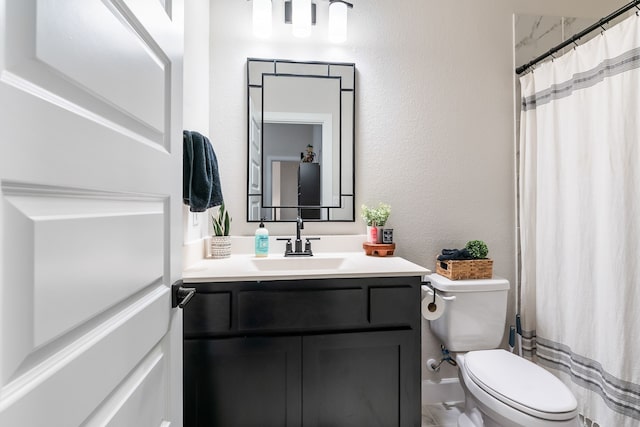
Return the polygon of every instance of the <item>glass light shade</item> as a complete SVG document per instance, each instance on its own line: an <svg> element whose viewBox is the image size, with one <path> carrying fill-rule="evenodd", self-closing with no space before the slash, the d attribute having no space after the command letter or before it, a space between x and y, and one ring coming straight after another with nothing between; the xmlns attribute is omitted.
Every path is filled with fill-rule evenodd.
<svg viewBox="0 0 640 427"><path fill-rule="evenodd" d="M264 38L272 36L272 0L253 0L253 32L256 37Z"/></svg>
<svg viewBox="0 0 640 427"><path fill-rule="evenodd" d="M311 33L311 0L292 0L292 32L295 37L308 37Z"/></svg>
<svg viewBox="0 0 640 427"><path fill-rule="evenodd" d="M341 43L347 40L347 4L340 2L335 2L330 4L329 9L329 22L328 26L329 30L329 38L330 42Z"/></svg>

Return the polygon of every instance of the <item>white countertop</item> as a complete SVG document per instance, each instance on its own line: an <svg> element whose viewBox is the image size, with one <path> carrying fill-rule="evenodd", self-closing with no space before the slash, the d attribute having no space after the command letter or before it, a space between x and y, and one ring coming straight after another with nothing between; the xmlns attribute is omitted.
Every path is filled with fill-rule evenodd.
<svg viewBox="0 0 640 427"><path fill-rule="evenodd" d="M306 257L297 258L271 254L266 258L257 258L252 254L232 254L231 258L221 259L204 259L192 265L183 271L183 283L194 283L232 281L285 280L323 278L389 277L406 276L423 276L432 272L430 270L397 256L390 256L382 257L366 255L362 252L338 252L314 253L313 260ZM279 269L279 266L293 266L293 268ZM340 264L337 268L333 264Z"/></svg>

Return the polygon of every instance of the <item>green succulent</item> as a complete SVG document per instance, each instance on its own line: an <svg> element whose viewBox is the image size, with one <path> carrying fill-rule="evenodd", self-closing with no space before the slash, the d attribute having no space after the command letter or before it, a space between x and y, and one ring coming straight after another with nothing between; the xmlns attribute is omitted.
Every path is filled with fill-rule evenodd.
<svg viewBox="0 0 640 427"><path fill-rule="evenodd" d="M465 247L472 257L478 259L482 259L487 257L488 251L488 247L483 241L479 240L472 240L467 243Z"/></svg>
<svg viewBox="0 0 640 427"><path fill-rule="evenodd" d="M219 207L216 214L212 214L211 218L214 234L214 235L219 236L228 236L230 231L231 218L228 212L225 208L224 202Z"/></svg>

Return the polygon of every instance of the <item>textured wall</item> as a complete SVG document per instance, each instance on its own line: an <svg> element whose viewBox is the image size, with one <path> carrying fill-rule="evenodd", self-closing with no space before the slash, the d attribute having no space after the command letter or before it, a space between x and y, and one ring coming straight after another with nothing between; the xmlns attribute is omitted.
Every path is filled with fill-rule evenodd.
<svg viewBox="0 0 640 427"><path fill-rule="evenodd" d="M470 239L481 239L487 241L496 273L515 283L514 102L513 13L584 17L601 17L625 1L574 0L558 1L495 0L488 2L465 0L455 2L428 0L354 0L354 9L349 12L349 37L344 45L331 45L326 38L327 1L318 0L318 23L310 39L298 40L289 35L290 29L277 19L272 39L265 41L254 39L251 28L251 1L215 0L211 2L211 110L210 135L220 162L225 200L234 217L232 234L252 235L257 225L246 223L246 166L247 146L245 62L247 57L355 62L357 67L356 136L356 206L384 201L391 204L393 209L388 226L394 228L394 238L398 245L397 254L433 270L435 257L442 248L463 246ZM342 224L307 224L305 234L361 234L366 230L357 209L357 222ZM439 355L439 345L429 332L425 321L423 336L423 359ZM292 224L269 224L270 234L292 234ZM282 1L274 0L274 17L282 16ZM446 368L441 375L454 377L455 371Z"/></svg>
<svg viewBox="0 0 640 427"><path fill-rule="evenodd" d="M185 39L184 62L183 119L183 128L188 130L197 131L205 135L209 134L210 113L209 108L209 89L210 85L209 70L209 54L210 50L209 41L209 0L188 0L185 4ZM202 232L208 221L207 215L203 213L190 213L188 207L183 206L183 239L184 243L200 240Z"/></svg>

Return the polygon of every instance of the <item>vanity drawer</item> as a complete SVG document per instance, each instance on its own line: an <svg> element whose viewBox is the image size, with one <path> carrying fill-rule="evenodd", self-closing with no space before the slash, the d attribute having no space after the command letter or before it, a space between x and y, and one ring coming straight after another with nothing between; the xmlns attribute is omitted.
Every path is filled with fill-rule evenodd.
<svg viewBox="0 0 640 427"><path fill-rule="evenodd" d="M217 338L239 336L294 334L314 334L322 332L358 331L392 328L420 329L420 277L403 278L364 278L287 280L264 282L229 282L188 284L198 290L184 311L184 339Z"/></svg>
<svg viewBox="0 0 640 427"><path fill-rule="evenodd" d="M372 325L414 325L419 322L420 304L420 291L418 287L414 286L396 286L392 287L369 287L369 317Z"/></svg>
<svg viewBox="0 0 640 427"><path fill-rule="evenodd" d="M200 292L196 294L185 308L183 319L183 329L185 337L196 336L206 334L224 333L229 331L232 325L231 310L232 292L226 292L206 293Z"/></svg>
<svg viewBox="0 0 640 427"><path fill-rule="evenodd" d="M330 329L354 327L361 327L367 325L366 312L366 294L362 288L343 288L344 289L308 290L268 290L239 292L238 297L238 330L243 331L274 330Z"/></svg>

